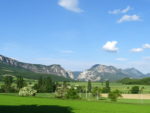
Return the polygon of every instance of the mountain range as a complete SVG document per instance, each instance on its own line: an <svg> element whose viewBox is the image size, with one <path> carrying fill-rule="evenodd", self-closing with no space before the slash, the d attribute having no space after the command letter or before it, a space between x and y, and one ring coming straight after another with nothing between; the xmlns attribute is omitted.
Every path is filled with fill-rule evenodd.
<svg viewBox="0 0 150 113"><path fill-rule="evenodd" d="M72 72L71 71L67 71L59 65L56 64L48 66L39 64L36 64L24 63L11 58L6 57L2 55L0 55L0 65L1 63L0 68L3 69L3 68L5 69L0 71L3 72L7 70L7 72L4 73L6 73L10 72L10 71L14 71L14 69L19 71L23 70L24 71L30 72L38 74L53 75L60 77L63 77L69 79L67 78L71 79L74 79L74 76ZM9 70L8 72L8 68Z"/></svg>
<svg viewBox="0 0 150 113"><path fill-rule="evenodd" d="M114 81L119 80L125 78L138 78L149 77L150 75L150 74L144 74L138 70L134 68L123 69L119 69L113 66L109 66L98 64L97 64L93 66L89 69L85 71L82 72L78 71L73 72L65 70L61 65L57 64L46 66L48 65L34 64L26 63L18 61L14 59L6 57L2 55L0 55L0 76L4 74L10 74L17 75L19 74L25 77L35 79L33 78L37 78L40 76L51 76L51 77L56 79L56 77L59 81L64 80L70 80L87 81L89 80L94 81L103 81L107 80Z"/></svg>
<svg viewBox="0 0 150 113"><path fill-rule="evenodd" d="M148 76L144 74L138 70L134 68L123 69L119 69L113 66L109 66L98 64L95 65L89 69L79 74L81 75L78 76L78 80L83 81L91 80L92 81L103 81L107 80L114 81L119 80L125 78L139 78L146 77Z"/></svg>

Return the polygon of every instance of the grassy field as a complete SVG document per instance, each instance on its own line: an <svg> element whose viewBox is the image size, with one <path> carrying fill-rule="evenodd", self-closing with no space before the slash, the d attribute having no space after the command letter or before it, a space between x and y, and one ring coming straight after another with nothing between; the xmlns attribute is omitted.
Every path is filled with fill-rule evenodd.
<svg viewBox="0 0 150 113"><path fill-rule="evenodd" d="M148 94L149 92L150 94L150 86L148 85L127 85L119 83L110 83L110 86L112 90L118 89L119 90L123 93L128 93L130 89L134 86L140 86L140 88L144 87L143 92L144 93ZM70 82L70 84L74 85L78 85L87 87L87 82ZM100 87L104 87L105 85L105 83L96 82L92 82L92 86L95 87L96 86Z"/></svg>
<svg viewBox="0 0 150 113"><path fill-rule="evenodd" d="M3 113L149 113L150 111L149 107L150 105L150 104L132 104L122 103L129 100L119 100L121 101L115 103L102 101L92 101L74 100L62 100L51 98L30 97L20 97L12 95L7 95L1 94L0 97L0 112ZM133 101L135 100L130 100L133 103L137 103Z"/></svg>

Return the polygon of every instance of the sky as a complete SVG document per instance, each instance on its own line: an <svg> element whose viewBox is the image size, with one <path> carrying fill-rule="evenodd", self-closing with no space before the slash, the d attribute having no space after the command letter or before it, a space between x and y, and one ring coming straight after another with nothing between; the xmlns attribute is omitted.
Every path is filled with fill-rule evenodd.
<svg viewBox="0 0 150 113"><path fill-rule="evenodd" d="M68 70L77 71L82 71L91 67L92 65L97 64L111 65L115 66L119 68L129 68L133 67L138 69L144 73L150 73L150 4L150 0L0 0L0 54L9 57L16 59L23 62L48 65L55 64L59 64Z"/></svg>

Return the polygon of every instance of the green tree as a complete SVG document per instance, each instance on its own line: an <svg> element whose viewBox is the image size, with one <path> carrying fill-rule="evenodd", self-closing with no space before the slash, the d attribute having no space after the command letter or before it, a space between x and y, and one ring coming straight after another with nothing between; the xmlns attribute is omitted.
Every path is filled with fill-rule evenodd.
<svg viewBox="0 0 150 113"><path fill-rule="evenodd" d="M111 90L109 83L109 81L106 81L105 84L105 86L102 90L103 93L109 93Z"/></svg>
<svg viewBox="0 0 150 113"><path fill-rule="evenodd" d="M90 94L91 93L92 87L91 81L89 80L88 79L88 83L87 90Z"/></svg>
<svg viewBox="0 0 150 113"><path fill-rule="evenodd" d="M67 90L65 97L68 99L79 99L79 96L77 90L73 87L71 87L71 88Z"/></svg>
<svg viewBox="0 0 150 113"><path fill-rule="evenodd" d="M40 77L38 80L38 87L40 87L43 83L43 77Z"/></svg>
<svg viewBox="0 0 150 113"><path fill-rule="evenodd" d="M38 93L39 92L43 92L43 77L39 77L37 84L34 85L34 89L36 89Z"/></svg>
<svg viewBox="0 0 150 113"><path fill-rule="evenodd" d="M5 76L3 80L4 80L4 86L5 90L4 88L5 92L10 92L11 90L11 86L13 82L13 77L11 76Z"/></svg>
<svg viewBox="0 0 150 113"><path fill-rule="evenodd" d="M51 77L48 77L44 79L45 83L44 86L45 84L45 92L53 92L53 83Z"/></svg>
<svg viewBox="0 0 150 113"><path fill-rule="evenodd" d="M133 94L137 94L141 91L140 90L139 86L133 86L131 89L131 93Z"/></svg>
<svg viewBox="0 0 150 113"><path fill-rule="evenodd" d="M67 82L68 81L63 81L63 88L67 88L67 84L68 86Z"/></svg>
<svg viewBox="0 0 150 113"><path fill-rule="evenodd" d="M52 77L48 77L46 78L40 77L37 84L33 87L37 90L39 91L37 92L42 92L43 93L45 92L50 93L48 92L53 92L54 84L51 78Z"/></svg>
<svg viewBox="0 0 150 113"><path fill-rule="evenodd" d="M17 76L16 85L17 83L17 88L20 89L24 87L24 80L22 76Z"/></svg>
<svg viewBox="0 0 150 113"><path fill-rule="evenodd" d="M120 97L122 97L121 92L119 90L115 90L113 91L108 94L108 98L112 100L110 101L118 101L116 100Z"/></svg>
<svg viewBox="0 0 150 113"><path fill-rule="evenodd" d="M95 96L100 97L101 91L102 91L101 88L97 87L94 87L92 90L92 96L97 97Z"/></svg>

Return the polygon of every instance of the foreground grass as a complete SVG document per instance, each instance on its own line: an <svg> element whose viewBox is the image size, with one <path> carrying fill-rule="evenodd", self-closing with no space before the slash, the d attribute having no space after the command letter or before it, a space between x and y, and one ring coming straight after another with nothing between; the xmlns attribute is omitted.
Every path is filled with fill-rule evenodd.
<svg viewBox="0 0 150 113"><path fill-rule="evenodd" d="M106 102L96 101L98 102L75 100L62 100L50 98L29 97L21 97L9 95L0 95L0 113L2 112L3 113L148 113L150 112L149 105L143 104L142 105L138 104L132 104L116 103Z"/></svg>

